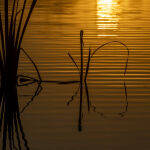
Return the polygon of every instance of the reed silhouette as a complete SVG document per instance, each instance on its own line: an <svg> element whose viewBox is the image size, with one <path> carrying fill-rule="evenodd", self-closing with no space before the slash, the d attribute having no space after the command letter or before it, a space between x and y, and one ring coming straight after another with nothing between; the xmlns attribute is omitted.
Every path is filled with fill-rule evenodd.
<svg viewBox="0 0 150 150"><path fill-rule="evenodd" d="M17 88L16 86L10 87L10 84L9 87L3 83L2 83L0 91L0 132L2 139L1 149L4 150L10 149L11 150L15 150L24 148L27 150L31 149L29 148L28 143L25 137L25 133L24 132L20 114L18 98L17 92Z"/></svg>
<svg viewBox="0 0 150 150"><path fill-rule="evenodd" d="M0 2L4 7L4 12L3 14L1 9L0 12L0 44L1 42L0 49L0 78L1 82L0 91L0 131L2 139L1 149L4 150L8 149L13 150L17 150L17 149L21 150L23 147L27 150L29 150L29 148L24 132L21 120L18 100L17 89L17 74L19 59L22 43L23 38L33 10L37 1L38 0L32 0L30 6L30 7L27 13L25 13L26 11L27 0L25 0L21 4L19 0L13 0L12 7L10 1L6 0L4 0ZM18 9L20 5L21 9ZM24 146L22 146L22 143L24 143Z"/></svg>
<svg viewBox="0 0 150 150"><path fill-rule="evenodd" d="M93 112L101 116L102 117L106 118L110 118L109 115L110 114L107 114L101 111L101 112L97 110L97 109L96 105L94 105L92 104L92 100L90 98L90 93L88 88L88 84L86 80L84 83L83 89L84 87L85 91L87 104L87 111L89 112ZM82 98L83 96L84 92L82 88L82 94L80 91L80 100L79 109L78 124L78 131L81 132L83 128L82 124L83 120L83 108L82 104L83 102L83 98L81 100L81 96ZM121 112L116 113L117 116L121 117L125 117L126 113L127 113L129 104L128 100L127 87L125 82L124 80L123 86L124 86L125 102L123 109L123 111ZM80 83L79 86L75 92L71 97L71 99L67 102L67 106L71 106L69 105L74 101L77 96L79 92L80 87L81 89Z"/></svg>
<svg viewBox="0 0 150 150"><path fill-rule="evenodd" d="M90 98L88 90L87 81L91 61L96 52L102 48L106 45L111 43L116 42L126 47L128 54L124 74L125 77L128 63L129 50L127 46L121 42L117 41L109 42L102 45L92 52L89 48L88 62L87 60L85 75L84 72L84 62L83 58L84 54L83 47L83 35L84 33L82 29L80 32L80 68L77 64L73 57L68 53L69 56L76 67L79 73L80 77L80 81L59 81L43 80L38 69L38 68L32 59L22 47L22 41L33 10L36 4L37 0L32 0L29 11L25 17L25 13L27 2L27 0L23 1L22 7L19 11L19 0L13 0L12 10L8 9L10 8L8 0L4 0L4 15L3 17L0 9L0 38L1 42L0 53L0 74L1 78L0 97L0 132L2 135L2 150L6 150L8 147L10 150L17 149L22 150L22 143L24 143L24 148L29 150L29 146L25 137L20 115L30 104L36 96L38 96L42 89L42 82L62 84L67 84L80 83L79 87L76 93L72 97L72 99L67 103L69 104L74 98L78 93L79 90L80 92L79 115L78 120L78 130L82 132L83 106L83 88L85 87L87 99L88 112L92 107L94 112L96 112L96 107L91 105ZM19 107L17 91L17 86L26 86L37 82L38 86L35 93L29 102L23 107L21 111L20 111ZM21 51L26 55L33 65L38 75L38 79L27 76L21 75L17 75L19 60L20 53ZM128 104L124 112L118 113L123 117L127 110ZM126 84L124 84L126 96L126 102L127 100L127 91ZM11 15L9 16L10 10L11 11ZM1 19L4 18L4 20Z"/></svg>
<svg viewBox="0 0 150 150"><path fill-rule="evenodd" d="M128 47L123 43L119 41L113 41L105 43L101 45L92 52L90 48L89 47L89 51L88 58L86 64L86 68L84 68L84 62L83 58L84 54L83 47L84 44L83 39L83 35L84 33L82 29L80 32L80 67L78 65L75 60L69 52L68 55L75 66L79 73L80 78L79 87L75 93L67 103L68 106L74 99L77 95L80 88L80 99L79 108L78 125L78 131L80 132L82 131L82 127L83 111L83 89L85 86L85 90L87 101L87 107L88 111L92 110L94 112L104 117L106 116L103 112L99 112L96 110L96 106L92 105L91 101L90 100L89 92L87 82L88 75L90 68L91 60L95 58L93 58L96 52L100 50L105 46L112 43L118 43L125 47L127 51L127 56L125 64L124 75L124 82L125 98L126 105L125 106L125 110L123 112L119 112L118 114L120 117L124 117L128 109L128 101L127 88L125 79L128 65L129 57L130 52ZM84 82L84 87L83 85ZM85 75L84 73L85 71Z"/></svg>
<svg viewBox="0 0 150 150"><path fill-rule="evenodd" d="M4 5L4 16L2 16L2 13L0 9L0 35L1 39L0 58L0 66L1 74L3 74L2 77L4 77L7 82L7 83L11 84L16 85L17 81L17 73L19 60L19 56L20 54L22 41L28 24L32 13L34 8L37 1L38 0L32 0L30 8L25 17L26 4L27 6L27 0L24 0L24 1L20 10L18 10L19 4L19 0L14 0L11 8L10 3L8 0L5 0L3 1ZM10 16L8 15L11 11L11 15ZM10 10L8 9L13 8ZM3 20L1 19L4 18ZM22 21L25 20L24 22Z"/></svg>
<svg viewBox="0 0 150 150"><path fill-rule="evenodd" d="M42 88L42 85L40 84L45 83L49 83L64 84L72 84L80 82L80 81L75 80L67 81L63 81L47 80L43 80L39 70L36 64L33 60L23 48L21 48L22 52L26 55L29 60L33 65L37 74L38 78L34 78L29 76L21 75L22 74L17 75L17 86L27 86L31 84L36 83L41 86L39 87Z"/></svg>

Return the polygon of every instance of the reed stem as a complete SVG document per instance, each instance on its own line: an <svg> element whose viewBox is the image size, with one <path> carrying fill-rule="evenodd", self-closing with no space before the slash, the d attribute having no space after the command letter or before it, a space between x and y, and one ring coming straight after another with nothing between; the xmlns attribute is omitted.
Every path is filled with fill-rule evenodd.
<svg viewBox="0 0 150 150"><path fill-rule="evenodd" d="M82 107L83 93L83 30L81 30L80 33L80 53L81 57L80 72L80 100L79 115L79 119L78 130L81 131L82 131Z"/></svg>

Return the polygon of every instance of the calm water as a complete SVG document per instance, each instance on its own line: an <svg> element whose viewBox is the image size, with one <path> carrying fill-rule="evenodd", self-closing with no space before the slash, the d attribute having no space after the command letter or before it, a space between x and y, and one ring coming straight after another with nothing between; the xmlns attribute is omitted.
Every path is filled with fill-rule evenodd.
<svg viewBox="0 0 150 150"><path fill-rule="evenodd" d="M70 52L77 62L80 62L80 29L84 30L84 60L86 65L89 46L93 50L103 43L111 41L120 41L124 43L129 47L130 51L129 61L126 75L124 78L124 72L127 55L127 51L123 46L116 43L107 45L95 54L92 60L87 83L90 102L90 111L88 108L85 87L84 88L82 111L82 132L78 131L79 106L80 98L79 92L68 106L67 104L78 89L79 83L74 84L60 85L53 83L42 83L43 89L30 105L25 110L21 115L25 133L31 150L75 150L79 149L84 150L98 149L107 150L114 150L139 149L150 150L150 144L150 69L150 4L149 0L54 0L38 0L38 1L30 22L22 45L30 55L36 63L41 73L43 80L56 80L60 81L79 80L78 72L67 53ZM20 59L19 70L17 73L37 78L36 70L22 52ZM31 98L37 87L36 83L28 86L18 88L20 108L22 108ZM124 82L126 85L126 91L124 88ZM127 90L127 100L125 94Z"/></svg>

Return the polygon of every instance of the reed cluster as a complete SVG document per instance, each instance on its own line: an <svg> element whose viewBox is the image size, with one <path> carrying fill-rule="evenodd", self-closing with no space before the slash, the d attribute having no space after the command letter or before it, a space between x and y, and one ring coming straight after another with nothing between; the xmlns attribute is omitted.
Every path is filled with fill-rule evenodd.
<svg viewBox="0 0 150 150"><path fill-rule="evenodd" d="M21 10L19 6L20 5L20 1L18 0L13 0L12 6L10 6L10 1L6 0L3 0L1 6L3 5L4 7L4 13L0 10L0 40L1 45L0 50L0 69L2 77L5 77L6 81L7 79L9 83L12 82L13 82L14 85L16 83L16 79L18 67L19 57L20 54L22 41L28 24L32 13L34 8L37 1L38 0L32 0L31 5L30 3L30 8L27 14L25 15L27 3L27 0L21 1L22 5L22 6ZM11 10L9 9L12 8Z"/></svg>
<svg viewBox="0 0 150 150"><path fill-rule="evenodd" d="M15 0L11 1L7 0L1 0L0 3L0 7L4 6L2 7L4 8L0 10L0 44L1 42L0 49L0 85L1 83L0 90L0 130L2 142L1 148L0 149L4 150L8 149L12 150L13 149L22 149L22 143L24 143L24 149L29 150L29 147L26 140L21 121L19 106L17 90L17 74L19 59L20 52L22 49L22 43L26 29L37 0L32 0L30 4L30 7L27 11L27 0L21 0L23 1Z"/></svg>

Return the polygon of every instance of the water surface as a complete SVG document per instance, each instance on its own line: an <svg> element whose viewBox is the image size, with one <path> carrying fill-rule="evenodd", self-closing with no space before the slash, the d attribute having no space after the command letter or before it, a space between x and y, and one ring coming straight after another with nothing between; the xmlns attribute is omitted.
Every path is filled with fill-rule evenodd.
<svg viewBox="0 0 150 150"><path fill-rule="evenodd" d="M84 30L84 61L87 62L87 56L89 47L93 50L103 43L111 41L120 41L124 43L129 47L130 51L129 61L126 76L124 77L125 64L127 57L127 51L122 45L115 43L105 46L102 50L97 52L93 58L91 64L87 82L91 107L89 112L84 86L82 125L82 132L78 132L78 122L80 97L79 92L69 106L67 103L78 89L79 84L71 84L63 85L42 83L43 90L25 110L21 116L24 126L25 133L31 150L57 150L61 149L68 150L86 149L84 150L98 149L109 150L114 149L118 150L123 149L140 149L148 150L150 146L149 140L150 136L150 69L150 43L150 16L150 2L146 0L62 0L39 0L34 11L30 22L22 45L30 55L36 63L40 71L43 80L56 80L60 81L79 80L78 72L68 56L68 52L72 54L76 61L80 63L80 30ZM37 74L28 58L22 53L20 59L19 70L17 73L37 78ZM28 86L18 88L19 95L20 109L24 106L32 96L38 84L33 84ZM127 100L125 94L124 83L126 84L127 94Z"/></svg>

